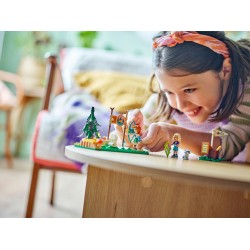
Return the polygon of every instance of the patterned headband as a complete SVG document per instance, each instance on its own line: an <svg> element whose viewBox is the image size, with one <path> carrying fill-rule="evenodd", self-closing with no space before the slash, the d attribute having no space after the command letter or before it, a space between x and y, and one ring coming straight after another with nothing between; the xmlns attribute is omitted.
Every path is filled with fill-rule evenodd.
<svg viewBox="0 0 250 250"><path fill-rule="evenodd" d="M162 46L173 47L177 44L180 44L184 42L184 41L188 41L196 43L205 46L209 48L215 52L224 56L224 58L228 58L229 56L229 52L227 47L225 43L217 39L210 36L205 35L197 33L197 32L180 31L176 31L171 33L171 35L168 35L157 38L154 40L153 47L155 49Z"/></svg>

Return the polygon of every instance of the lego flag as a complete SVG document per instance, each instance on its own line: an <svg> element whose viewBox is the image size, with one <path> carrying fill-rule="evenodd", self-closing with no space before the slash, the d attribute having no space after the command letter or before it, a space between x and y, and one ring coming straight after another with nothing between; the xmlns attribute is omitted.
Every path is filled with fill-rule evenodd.
<svg viewBox="0 0 250 250"><path fill-rule="evenodd" d="M119 126L123 126L126 122L126 118L121 114L117 116L111 116L111 123L117 124Z"/></svg>

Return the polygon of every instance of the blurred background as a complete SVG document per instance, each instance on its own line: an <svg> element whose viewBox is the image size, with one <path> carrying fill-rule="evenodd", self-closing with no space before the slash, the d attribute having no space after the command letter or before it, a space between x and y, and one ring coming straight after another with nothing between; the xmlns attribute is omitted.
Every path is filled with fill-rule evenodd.
<svg viewBox="0 0 250 250"><path fill-rule="evenodd" d="M14 131L12 145L15 156L23 158L29 157L30 146L30 142L36 115L40 107L41 98L35 90L44 86L44 82L45 65L44 54L49 51L58 55L61 49L67 47L77 47L94 48L112 51L124 52L130 54L151 57L151 38L155 32L107 32L103 31L59 32L7 32L0 32L0 49L2 43L0 69L10 72L16 73L22 77L27 97L27 102L23 111L21 125L23 131ZM0 130L0 157L4 147L3 142L4 134L4 130ZM4 120L4 115L0 112L0 121ZM33 97L29 90L32 89Z"/></svg>
<svg viewBox="0 0 250 250"><path fill-rule="evenodd" d="M111 32L99 31L59 32L33 31L26 32L16 31L0 31L0 70L16 74L20 77L24 86L24 95L20 104L11 111L11 138L10 147L12 156L14 157L13 166L10 168L5 156L5 139L7 135L5 126L7 118L6 113L0 110L0 218L17 218L24 217L26 209L33 165L30 158L32 137L37 115L41 107L44 94L45 84L45 62L44 55L48 51L57 55L60 64L59 55L63 48L92 48L107 51L114 51L124 53L130 55L138 55L150 59L151 55L151 38L154 32ZM33 217L81 217L86 179L86 175L78 175L71 173L58 173L56 191L61 193L56 199L56 204L52 207L48 201L48 194L50 193L51 179L51 173L47 171L41 171L39 179L40 184L37 191L36 204L37 210L34 211ZM11 92L15 92L12 85L7 82L6 85ZM0 92L0 99L7 98L5 93L2 97Z"/></svg>
<svg viewBox="0 0 250 250"><path fill-rule="evenodd" d="M41 97L34 91L33 97L28 88L32 89L44 87L44 75L45 69L44 54L49 51L58 55L61 49L67 47L77 47L96 48L104 50L123 52L130 54L144 56L150 58L152 53L151 46L152 36L157 32L141 32L137 31L117 32L94 31L64 32L43 31L27 32L2 32L0 34L0 69L20 75L23 79L27 96L27 102L23 111L21 125L22 131L17 131L18 127L14 130L13 139L11 145L13 152L16 157L26 158L29 157L30 146L30 142L36 115L40 107ZM227 33L232 39L237 39L250 37L250 32L228 31ZM4 145L3 146L4 130L0 129L0 156L2 156ZM4 115L0 111L0 122L4 119Z"/></svg>
<svg viewBox="0 0 250 250"><path fill-rule="evenodd" d="M6 131L3 125L6 118L4 112L0 111L0 217L23 217L26 204L32 166L32 164L29 160L31 143L36 117L41 107L41 103L45 86L44 82L45 68L44 54L48 51L59 55L62 48L78 47L85 48L94 48L109 51L115 51L137 56L142 56L150 59L152 55L152 37L156 32L125 31L121 32L115 31L82 31L74 32L32 31L26 32L16 31L0 31L0 69L9 72L14 73L21 77L24 87L24 98L22 103L22 107L17 107L12 114L11 143L10 147L12 153L15 158L14 163L14 168L10 169L8 168L4 158L4 152ZM43 201L40 205L42 212L36 217L81 217L83 195L82 197L83 184L81 176L73 177L78 179L70 179L68 174L63 181L65 185L60 188L64 189L65 199L71 198L78 192L76 199L77 207L70 202L67 211L62 211L60 207L55 208L45 207ZM250 38L250 32L244 31L227 31L227 35L236 40L243 38ZM44 173L42 179L45 183L48 177ZM41 200L45 199L42 191Z"/></svg>

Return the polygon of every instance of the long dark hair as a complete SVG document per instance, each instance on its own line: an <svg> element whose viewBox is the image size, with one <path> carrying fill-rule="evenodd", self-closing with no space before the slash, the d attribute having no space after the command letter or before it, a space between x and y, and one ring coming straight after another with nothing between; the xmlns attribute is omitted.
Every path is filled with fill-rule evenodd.
<svg viewBox="0 0 250 250"><path fill-rule="evenodd" d="M198 33L210 36L222 41L226 44L229 51L232 66L232 70L227 91L219 107L212 115L209 119L209 122L222 121L230 116L234 112L239 112L237 108L241 99L242 99L244 92L244 85L250 73L250 40L246 39L243 39L236 42L225 36L225 32L217 31L199 31ZM223 65L224 57L221 55L204 46L191 42L185 42L172 47L165 46L156 48L153 53L153 66L154 70L161 68L161 69L166 70L177 69L182 70L191 74L198 74L209 70L213 70L217 72L221 71ZM155 114L149 120L154 121L165 119L170 119L171 116L174 110L169 104L164 91L158 90L158 108ZM163 35L169 35L171 32L160 32L154 39ZM152 87L155 76L152 75L150 83L151 92L154 92Z"/></svg>

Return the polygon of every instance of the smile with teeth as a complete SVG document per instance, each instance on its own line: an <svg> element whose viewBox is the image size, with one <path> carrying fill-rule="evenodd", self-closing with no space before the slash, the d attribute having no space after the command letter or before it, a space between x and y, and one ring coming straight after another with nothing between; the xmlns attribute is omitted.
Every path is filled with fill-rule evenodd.
<svg viewBox="0 0 250 250"><path fill-rule="evenodd" d="M184 113L188 114L186 115L192 116L197 114L201 108L202 107L199 107L195 109Z"/></svg>

